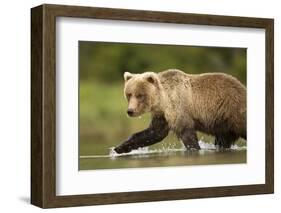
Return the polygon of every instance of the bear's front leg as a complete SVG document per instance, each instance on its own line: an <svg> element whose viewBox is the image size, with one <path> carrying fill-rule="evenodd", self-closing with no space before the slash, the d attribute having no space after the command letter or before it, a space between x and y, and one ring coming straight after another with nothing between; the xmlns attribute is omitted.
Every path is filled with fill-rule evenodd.
<svg viewBox="0 0 281 213"><path fill-rule="evenodd" d="M199 145L197 136L196 131L195 131L192 129L186 129L184 130L183 130L179 136L182 141L184 144L187 150L195 149L196 150L200 150L200 146Z"/></svg>
<svg viewBox="0 0 281 213"><path fill-rule="evenodd" d="M168 124L164 117L165 116L154 116L150 125L148 128L140 132L136 133L131 136L123 143L114 149L118 154L123 153L127 153L131 151L132 150L137 149L140 147L144 147L149 146L161 141L168 135L169 129Z"/></svg>

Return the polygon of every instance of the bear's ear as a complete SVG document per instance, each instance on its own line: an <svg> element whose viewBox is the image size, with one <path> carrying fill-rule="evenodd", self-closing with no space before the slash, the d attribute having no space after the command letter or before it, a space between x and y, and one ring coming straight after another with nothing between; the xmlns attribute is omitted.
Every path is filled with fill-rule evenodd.
<svg viewBox="0 0 281 213"><path fill-rule="evenodd" d="M158 85L158 79L156 74L154 73L150 73L146 78L147 81L152 84L157 85Z"/></svg>
<svg viewBox="0 0 281 213"><path fill-rule="evenodd" d="M132 78L134 74L127 72L125 72L124 75L124 80L127 81Z"/></svg>

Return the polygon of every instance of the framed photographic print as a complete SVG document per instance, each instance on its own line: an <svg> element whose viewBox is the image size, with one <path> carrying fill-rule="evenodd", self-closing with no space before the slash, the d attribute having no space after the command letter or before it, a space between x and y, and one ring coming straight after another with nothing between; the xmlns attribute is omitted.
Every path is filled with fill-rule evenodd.
<svg viewBox="0 0 281 213"><path fill-rule="evenodd" d="M44 208L184 199L273 193L274 188L274 19L193 14L72 6L46 4L31 9L31 124L31 204Z"/></svg>

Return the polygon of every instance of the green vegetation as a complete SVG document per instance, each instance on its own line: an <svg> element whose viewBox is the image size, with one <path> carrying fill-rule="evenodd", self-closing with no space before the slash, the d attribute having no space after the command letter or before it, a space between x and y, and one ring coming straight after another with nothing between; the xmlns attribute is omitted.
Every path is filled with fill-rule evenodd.
<svg viewBox="0 0 281 213"><path fill-rule="evenodd" d="M80 112L79 127L79 156L92 155L108 155L110 147L117 146L133 133L141 130L147 127L150 121L150 114L143 115L142 118L128 118L126 114L127 103L123 95L123 74L125 70L134 73L141 73L147 71L153 71L157 72L172 68L177 68L189 73L218 72L224 72L235 76L246 85L246 49L236 48L216 48L200 47L157 45L133 44L106 43L96 42L85 42L79 41L79 61L80 101L79 108ZM135 164L143 167L145 161L141 159L142 163L128 158L133 165L126 160L121 160L112 164L101 159L92 160L86 159L80 160L80 169L106 168L105 162L109 163L107 168L134 167ZM179 148L183 146L174 135L170 134L164 141L151 147L153 149ZM204 138L205 142L213 143L215 138L198 132L198 138ZM245 141L241 140L237 143L241 146L245 145ZM163 160L156 165L160 165Z"/></svg>
<svg viewBox="0 0 281 213"><path fill-rule="evenodd" d="M106 82L111 84L113 82L122 82L124 71L135 73L141 73L145 71L152 71L157 72L172 68L177 68L189 73L218 72L222 72L230 74L238 78L242 83L246 84L246 48L226 48L204 47L168 45L160 45L138 44L90 42L79 41L79 58L80 80L96 80Z"/></svg>

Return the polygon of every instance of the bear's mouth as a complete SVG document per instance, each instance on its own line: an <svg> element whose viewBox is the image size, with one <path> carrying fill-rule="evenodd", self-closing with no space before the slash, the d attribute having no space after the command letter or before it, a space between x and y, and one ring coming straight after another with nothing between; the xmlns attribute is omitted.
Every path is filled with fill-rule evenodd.
<svg viewBox="0 0 281 213"><path fill-rule="evenodd" d="M127 115L130 117L138 117L142 115L143 113L138 112L130 110L127 110Z"/></svg>
<svg viewBox="0 0 281 213"><path fill-rule="evenodd" d="M129 117L135 117L139 116L138 113L133 112L131 113L127 113Z"/></svg>
<svg viewBox="0 0 281 213"><path fill-rule="evenodd" d="M131 117L133 117L134 113L134 111L129 109L127 111L127 115Z"/></svg>

